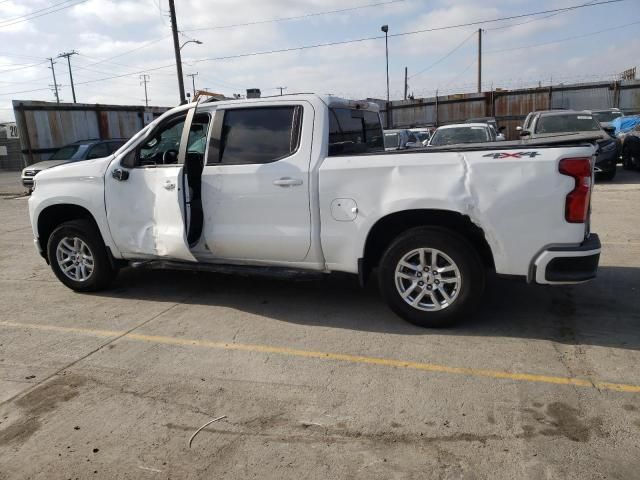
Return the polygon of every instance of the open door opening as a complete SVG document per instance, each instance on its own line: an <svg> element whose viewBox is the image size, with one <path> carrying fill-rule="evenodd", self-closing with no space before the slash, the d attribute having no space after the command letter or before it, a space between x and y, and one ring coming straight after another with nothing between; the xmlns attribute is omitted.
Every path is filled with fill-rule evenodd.
<svg viewBox="0 0 640 480"><path fill-rule="evenodd" d="M204 219L202 201L201 182L204 165L208 131L211 117L208 113L196 113L192 120L189 133L187 149L184 162L183 178L184 184L184 201L186 206L185 227L187 234L187 242L190 248L197 244L202 234Z"/></svg>

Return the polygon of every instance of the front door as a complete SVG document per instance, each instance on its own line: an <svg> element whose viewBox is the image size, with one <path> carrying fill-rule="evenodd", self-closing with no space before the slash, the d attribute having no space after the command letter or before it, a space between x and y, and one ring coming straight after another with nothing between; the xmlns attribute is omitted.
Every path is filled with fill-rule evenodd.
<svg viewBox="0 0 640 480"><path fill-rule="evenodd" d="M226 107L216 110L206 164L202 176L202 194L204 217L204 240L208 255L216 259L267 262L302 262L306 257L311 245L310 182L310 163L314 114L312 106L305 102L274 102L269 105Z"/></svg>
<svg viewBox="0 0 640 480"><path fill-rule="evenodd" d="M165 258L191 261L195 260L189 249L186 238L185 186L183 169L192 118L195 108L167 119L152 130L135 150L113 160L105 177L105 199L108 223L113 240L125 258Z"/></svg>

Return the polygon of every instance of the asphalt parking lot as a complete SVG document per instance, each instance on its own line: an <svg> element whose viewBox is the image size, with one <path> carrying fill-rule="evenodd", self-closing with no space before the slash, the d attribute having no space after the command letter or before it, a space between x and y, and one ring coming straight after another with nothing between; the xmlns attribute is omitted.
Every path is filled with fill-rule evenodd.
<svg viewBox="0 0 640 480"><path fill-rule="evenodd" d="M454 330L424 330L407 324L386 310L373 285L362 292L351 278L333 276L319 280L283 280L168 271L124 270L111 290L93 295L75 294L58 282L33 247L26 198L0 194L0 478L211 478L312 479L345 478L638 479L640 454L640 174L621 170L615 181L597 185L594 195L592 230L599 233L604 244L599 277L589 284L566 287L539 287L492 278L485 302L475 316ZM203 423L224 416L198 433L189 448L189 438Z"/></svg>

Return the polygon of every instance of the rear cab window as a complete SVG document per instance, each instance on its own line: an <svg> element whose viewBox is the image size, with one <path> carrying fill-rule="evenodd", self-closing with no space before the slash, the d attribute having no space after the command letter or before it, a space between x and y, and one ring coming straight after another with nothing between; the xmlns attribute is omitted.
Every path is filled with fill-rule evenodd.
<svg viewBox="0 0 640 480"><path fill-rule="evenodd" d="M359 153L375 153L384 151L384 139L382 127L378 113L373 111L345 108L329 108L329 156L345 155Z"/></svg>

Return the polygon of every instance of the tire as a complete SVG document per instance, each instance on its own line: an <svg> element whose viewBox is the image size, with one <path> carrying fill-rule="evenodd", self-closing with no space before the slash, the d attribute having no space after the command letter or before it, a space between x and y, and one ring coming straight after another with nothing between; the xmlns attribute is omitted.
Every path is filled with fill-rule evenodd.
<svg viewBox="0 0 640 480"><path fill-rule="evenodd" d="M54 230L47 241L47 254L52 269L57 278L70 289L80 292L89 292L96 291L106 288L113 280L118 272L111 263L108 257L106 248L99 232L90 220L80 219L63 223ZM68 269L69 273L65 273L64 269Z"/></svg>
<svg viewBox="0 0 640 480"><path fill-rule="evenodd" d="M631 156L628 148L623 147L622 158L622 165L625 170L631 170L632 168Z"/></svg>
<svg viewBox="0 0 640 480"><path fill-rule="evenodd" d="M435 227L416 227L405 232L393 241L382 257L379 272L379 282L381 294L392 311L409 322L422 327L435 328L450 326L460 320L476 306L483 293L485 284L485 269L476 249L462 236L447 229ZM433 257L429 260L435 251L437 260L438 273L431 272ZM421 273L416 267L420 262L420 249L424 250L424 262ZM401 295L402 288L410 301L417 301L417 307L409 304ZM401 261L414 267L410 269L399 265ZM447 302L441 290L452 300ZM444 271L452 267L453 271Z"/></svg>
<svg viewBox="0 0 640 480"><path fill-rule="evenodd" d="M607 181L611 181L615 178L617 168L616 170L615 165L613 169L609 171L601 172L598 176L599 179Z"/></svg>

